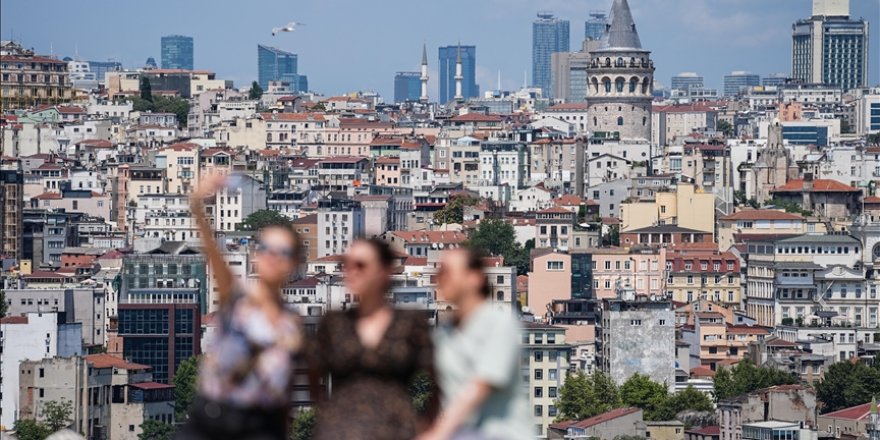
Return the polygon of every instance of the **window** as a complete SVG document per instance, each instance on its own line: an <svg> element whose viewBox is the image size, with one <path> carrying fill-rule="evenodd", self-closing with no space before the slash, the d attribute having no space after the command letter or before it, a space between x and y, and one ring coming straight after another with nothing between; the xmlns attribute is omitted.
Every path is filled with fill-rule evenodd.
<svg viewBox="0 0 880 440"><path fill-rule="evenodd" d="M557 392L557 387L549 387L548 390L548 397L552 398L556 398L557 396L558 390Z"/></svg>
<svg viewBox="0 0 880 440"><path fill-rule="evenodd" d="M631 326L640 326L642 325L642 321L639 319L633 319L635 320L631 320Z"/></svg>
<svg viewBox="0 0 880 440"><path fill-rule="evenodd" d="M565 269L565 264L561 261L548 261L547 264L547 270L561 270Z"/></svg>
<svg viewBox="0 0 880 440"><path fill-rule="evenodd" d="M537 398L542 398L543 396L543 387L534 387L534 397Z"/></svg>
<svg viewBox="0 0 880 440"><path fill-rule="evenodd" d="M543 351L536 351L534 354L535 363L536 362L543 362Z"/></svg>
<svg viewBox="0 0 880 440"><path fill-rule="evenodd" d="M537 380L543 380L543 370L541 369L536 369L534 372L534 379Z"/></svg>
<svg viewBox="0 0 880 440"><path fill-rule="evenodd" d="M538 417L542 417L543 415L543 405L534 405L534 416Z"/></svg>

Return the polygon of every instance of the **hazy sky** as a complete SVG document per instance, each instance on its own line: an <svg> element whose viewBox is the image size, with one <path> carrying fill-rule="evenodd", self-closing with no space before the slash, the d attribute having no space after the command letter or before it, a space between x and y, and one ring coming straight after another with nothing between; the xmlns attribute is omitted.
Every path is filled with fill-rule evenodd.
<svg viewBox="0 0 880 440"><path fill-rule="evenodd" d="M531 73L531 24L538 10L546 10L571 21L571 48L579 47L583 34L583 23L590 10L609 10L613 0L289 0L209 1L169 0L130 1L126 0L0 0L0 37L8 40L11 36L39 52L72 57L77 50L81 59L94 60L116 59L131 67L142 66L148 56L160 60L160 36L170 34L191 35L195 40L195 68L212 70L241 86L256 78L256 44L268 44L299 54L299 71L308 75L311 89L330 95L357 90L376 90L391 100L395 71L418 70L423 42L428 45L432 98L437 96L437 46L457 43L477 45L477 78L482 90L495 89L499 69L504 89L521 86L525 72ZM695 71L705 76L707 85L720 88L722 75L733 70L748 70L763 75L790 71L791 25L796 19L810 15L811 0L629 0L644 48L653 51L657 79L668 86L671 76L682 71ZM851 0L852 15L868 19L871 31L870 83L880 84L880 0ZM294 32L271 37L271 29L293 20L308 24Z"/></svg>

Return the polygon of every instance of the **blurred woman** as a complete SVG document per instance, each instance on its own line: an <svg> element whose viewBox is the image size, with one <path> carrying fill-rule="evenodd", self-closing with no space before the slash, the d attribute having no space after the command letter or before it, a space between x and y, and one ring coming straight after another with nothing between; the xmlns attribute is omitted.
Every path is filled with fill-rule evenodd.
<svg viewBox="0 0 880 440"><path fill-rule="evenodd" d="M455 307L452 321L438 326L435 336L438 385L442 392L442 412L435 425L418 439L420 440L453 439L467 440L510 439L529 439L535 436L527 406L527 396L520 379L520 327L511 310L499 310L488 302L490 289L480 256L472 250L458 249L444 252L436 278L438 298L450 302Z"/></svg>
<svg viewBox="0 0 880 440"><path fill-rule="evenodd" d="M248 287L237 283L218 248L213 231L204 214L203 200L213 195L226 184L225 177L215 176L203 180L191 197L191 211L197 223L203 245L203 250L218 287L218 324L212 345L203 358L200 367L198 394L185 425L176 438L185 440L218 439L286 439L290 397L294 368L294 359L303 341L298 318L284 307L280 288L296 272L300 245L298 234L288 225L269 226L259 231L254 260L258 281Z"/></svg>
<svg viewBox="0 0 880 440"><path fill-rule="evenodd" d="M322 319L317 332L311 364L313 391L318 392L317 380L329 376L329 398L318 403L315 440L355 439L397 440L412 439L417 433L417 413L407 387L414 376L420 372L431 374L433 351L428 324L425 316L416 312L397 310L387 303L386 296L390 285L395 256L385 243L377 239L362 239L354 242L345 258L343 270L347 289L359 302L357 307L346 311L329 313Z"/></svg>

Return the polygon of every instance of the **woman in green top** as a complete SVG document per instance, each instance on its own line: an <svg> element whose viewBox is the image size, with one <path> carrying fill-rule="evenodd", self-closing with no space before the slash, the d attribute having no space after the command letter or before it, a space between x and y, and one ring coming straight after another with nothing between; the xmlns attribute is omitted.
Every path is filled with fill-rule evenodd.
<svg viewBox="0 0 880 440"><path fill-rule="evenodd" d="M441 264L437 274L437 293L439 298L453 304L455 308L453 321L439 325L435 335L435 367L439 386L442 391L443 412L434 426L418 439L422 440L447 439L534 439L525 390L521 382L519 365L521 328L509 307L498 308L488 300L490 293L488 281L483 269L482 258L471 250L457 249L445 252L441 258Z"/></svg>

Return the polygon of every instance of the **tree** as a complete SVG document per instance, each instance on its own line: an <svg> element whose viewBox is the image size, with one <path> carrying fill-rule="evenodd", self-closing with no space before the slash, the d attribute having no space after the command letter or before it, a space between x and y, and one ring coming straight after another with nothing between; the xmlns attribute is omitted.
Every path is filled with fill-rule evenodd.
<svg viewBox="0 0 880 440"><path fill-rule="evenodd" d="M175 429L173 425L154 419L146 419L140 426L142 432L138 436L138 440L171 440L175 433Z"/></svg>
<svg viewBox="0 0 880 440"><path fill-rule="evenodd" d="M247 231L257 231L267 226L280 225L284 225L285 226L290 224L290 220L278 211L265 209L254 212L245 218L244 221L236 226L236 230Z"/></svg>
<svg viewBox="0 0 880 440"><path fill-rule="evenodd" d="M880 132L877 133L869 134L867 138L867 143L871 145L880 145Z"/></svg>
<svg viewBox="0 0 880 440"><path fill-rule="evenodd" d="M534 241L526 243L526 246L521 246L516 240L515 231L512 225L500 219L484 219L470 235L468 241L470 246L487 254L503 256L506 265L517 267L518 274L524 274L528 272L530 267L530 252L534 247Z"/></svg>
<svg viewBox="0 0 880 440"><path fill-rule="evenodd" d="M310 409L306 409L300 411L294 418L291 428L291 440L308 440L312 439L316 423L316 416L314 411Z"/></svg>
<svg viewBox="0 0 880 440"><path fill-rule="evenodd" d="M52 432L56 432L71 425L72 420L71 418L73 410L72 402L65 400L59 401L50 401L46 402L43 408L43 413L46 425L50 430Z"/></svg>
<svg viewBox="0 0 880 440"><path fill-rule="evenodd" d="M724 136L729 138L734 136L734 130L732 126L728 121L724 120L718 120L716 124L716 131L721 132Z"/></svg>
<svg viewBox="0 0 880 440"><path fill-rule="evenodd" d="M690 413L694 412L701 413L710 413L715 410L713 404L707 394L696 389L692 385L667 397L659 409L656 420L668 420L677 419L681 420L683 413ZM686 420L683 420L687 424Z"/></svg>
<svg viewBox="0 0 880 440"><path fill-rule="evenodd" d="M793 374L770 367L758 367L748 360L743 360L730 369L719 367L713 379L715 397L716 401L733 397L760 389L777 385L797 383L798 378Z"/></svg>
<svg viewBox="0 0 880 440"><path fill-rule="evenodd" d="M153 97L152 93L151 84L149 80L146 76L141 76L140 83L140 99L151 102L153 101Z"/></svg>
<svg viewBox="0 0 880 440"><path fill-rule="evenodd" d="M160 112L166 112L173 113L177 116L178 123L182 126L186 125L190 106L189 102L185 99L175 96L158 96L153 99L155 106L155 111Z"/></svg>
<svg viewBox="0 0 880 440"><path fill-rule="evenodd" d="M823 403L822 412L829 412L865 403L880 392L880 370L876 367L872 367L859 362L838 362L830 366L816 387L816 398Z"/></svg>
<svg viewBox="0 0 880 440"><path fill-rule="evenodd" d="M432 396L435 387L429 375L424 373L420 373L413 378L409 385L409 392L412 398L414 407L416 408L417 412L421 414L424 413L427 408L428 403Z"/></svg>
<svg viewBox="0 0 880 440"><path fill-rule="evenodd" d="M253 81L250 89L248 93L248 98L252 100L258 100L262 97L263 93L263 89L257 81Z"/></svg>
<svg viewBox="0 0 880 440"><path fill-rule="evenodd" d="M19 440L43 440L54 432L45 424L32 419L20 419L14 422L13 429L15 432L15 437Z"/></svg>
<svg viewBox="0 0 880 440"><path fill-rule="evenodd" d="M436 212L433 217L435 223L440 224L460 224L463 222L464 208L467 206L475 206L479 201L479 199L466 195L456 195L451 197L445 206Z"/></svg>
<svg viewBox="0 0 880 440"><path fill-rule="evenodd" d="M616 385L610 377L599 371L587 377L582 371L568 377L565 383L559 390L559 398L557 402L559 413L558 420L582 420L603 413L620 406L621 402Z"/></svg>
<svg viewBox="0 0 880 440"><path fill-rule="evenodd" d="M627 379L620 387L620 396L624 405L629 406L634 406L643 409L645 420L663 420L662 410L665 407L668 393L666 385L653 381L649 376L638 374L634 374Z"/></svg>
<svg viewBox="0 0 880 440"><path fill-rule="evenodd" d="M196 383L198 371L198 364L199 358L195 356L185 359L176 370L173 380L175 401L175 412L177 420L185 420L190 406L196 394Z"/></svg>

